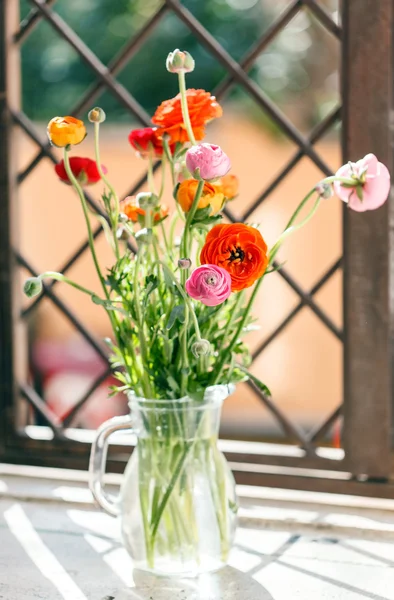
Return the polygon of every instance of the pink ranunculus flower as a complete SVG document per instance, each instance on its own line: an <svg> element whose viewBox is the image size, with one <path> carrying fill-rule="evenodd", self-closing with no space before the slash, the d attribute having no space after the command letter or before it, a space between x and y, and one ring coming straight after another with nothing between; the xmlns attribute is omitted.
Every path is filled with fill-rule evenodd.
<svg viewBox="0 0 394 600"><path fill-rule="evenodd" d="M358 212L362 212L376 209L383 205L387 199L390 189L390 174L386 166L378 161L375 155L369 154L362 159L355 163L348 163L344 165L337 171L336 176L354 180L354 186L348 185L338 181L334 181L334 189L337 196L342 200L348 204L349 208Z"/></svg>
<svg viewBox="0 0 394 600"><path fill-rule="evenodd" d="M185 286L188 295L195 299L200 301L208 306L215 306L224 302L231 295L231 276L224 268L211 264L207 264L196 268L192 273L189 279L186 281Z"/></svg>
<svg viewBox="0 0 394 600"><path fill-rule="evenodd" d="M229 158L219 146L213 144L201 143L190 148L186 154L186 166L196 179L200 178L209 181L222 177L231 169L231 163Z"/></svg>

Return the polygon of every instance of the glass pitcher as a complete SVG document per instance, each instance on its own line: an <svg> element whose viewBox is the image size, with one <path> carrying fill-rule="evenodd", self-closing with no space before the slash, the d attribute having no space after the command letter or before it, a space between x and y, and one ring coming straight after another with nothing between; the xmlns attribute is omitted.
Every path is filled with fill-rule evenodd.
<svg viewBox="0 0 394 600"><path fill-rule="evenodd" d="M217 447L222 402L233 391L229 385L216 385L207 389L203 401L199 402L188 397L177 400L149 400L129 394L130 415L110 419L100 427L92 449L90 463L90 488L97 502L111 515L120 516L123 543L133 560L133 567L163 575L193 576L203 572L216 570L226 563L235 532L237 505L234 480L225 458ZM137 437L137 445L126 468L119 498L114 500L104 492L102 482L106 459L108 438L113 432L129 428Z"/></svg>

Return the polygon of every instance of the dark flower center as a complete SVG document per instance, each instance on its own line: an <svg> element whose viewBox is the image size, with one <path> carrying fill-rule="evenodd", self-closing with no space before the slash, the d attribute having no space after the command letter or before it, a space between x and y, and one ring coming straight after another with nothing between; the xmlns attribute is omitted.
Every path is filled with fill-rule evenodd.
<svg viewBox="0 0 394 600"><path fill-rule="evenodd" d="M230 250L230 255L228 259L230 263L237 261L243 262L243 261L245 257L245 253L240 246L238 246Z"/></svg>

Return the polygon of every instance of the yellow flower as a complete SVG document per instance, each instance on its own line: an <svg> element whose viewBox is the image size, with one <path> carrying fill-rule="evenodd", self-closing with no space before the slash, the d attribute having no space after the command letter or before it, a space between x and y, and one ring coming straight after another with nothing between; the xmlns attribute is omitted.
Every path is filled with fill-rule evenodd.
<svg viewBox="0 0 394 600"><path fill-rule="evenodd" d="M202 195L197 205L197 209L201 209L207 207L209 204L212 208L212 214L217 214L222 208L224 200L224 196L222 192L217 192L212 184L206 182L204 185ZM189 212L195 196L199 182L194 179L187 179L180 183L177 190L176 197L178 202L185 213Z"/></svg>
<svg viewBox="0 0 394 600"><path fill-rule="evenodd" d="M84 122L71 116L66 116L64 117L54 117L49 123L47 129L48 138L52 144L58 147L65 147L69 145L76 145L82 142L86 136L86 130Z"/></svg>

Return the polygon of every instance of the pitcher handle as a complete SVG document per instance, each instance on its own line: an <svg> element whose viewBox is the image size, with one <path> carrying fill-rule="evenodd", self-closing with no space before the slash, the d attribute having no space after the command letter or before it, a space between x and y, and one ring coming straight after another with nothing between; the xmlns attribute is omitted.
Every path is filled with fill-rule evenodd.
<svg viewBox="0 0 394 600"><path fill-rule="evenodd" d="M120 512L120 506L117 498L105 492L103 485L103 477L105 473L105 468L108 446L108 439L110 435L117 431L129 429L132 430L132 424L131 415L115 417L105 422L98 428L96 437L92 445L89 466L89 488L98 504L108 513L113 516L119 516Z"/></svg>

